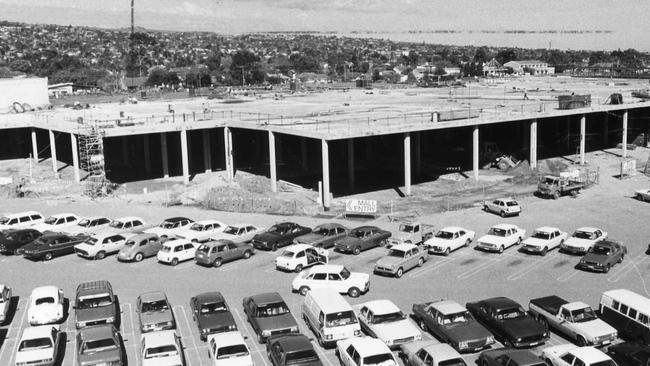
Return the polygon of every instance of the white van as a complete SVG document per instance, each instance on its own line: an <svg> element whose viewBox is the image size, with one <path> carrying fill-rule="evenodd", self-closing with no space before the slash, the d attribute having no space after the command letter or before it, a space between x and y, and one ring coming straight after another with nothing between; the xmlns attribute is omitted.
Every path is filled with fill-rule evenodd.
<svg viewBox="0 0 650 366"><path fill-rule="evenodd" d="M330 289L315 289L307 293L302 308L303 317L309 328L313 331L322 347L327 347L335 345L336 341L362 335L360 325L352 307L336 290Z"/></svg>
<svg viewBox="0 0 650 366"><path fill-rule="evenodd" d="M618 333L621 337L631 341L643 344L650 344L650 299L626 289L617 289L604 292L601 297L600 304L600 318L618 330Z"/></svg>

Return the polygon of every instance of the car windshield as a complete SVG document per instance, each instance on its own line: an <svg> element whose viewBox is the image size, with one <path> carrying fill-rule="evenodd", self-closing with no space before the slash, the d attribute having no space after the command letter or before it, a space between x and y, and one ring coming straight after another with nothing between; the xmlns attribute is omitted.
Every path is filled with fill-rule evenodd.
<svg viewBox="0 0 650 366"><path fill-rule="evenodd" d="M111 296L107 293L99 294L90 296L80 297L77 302L76 309L85 309L96 308L111 305L112 303Z"/></svg>
<svg viewBox="0 0 650 366"><path fill-rule="evenodd" d="M579 231L575 231L572 236L576 238L582 239L586 239L590 240L593 239L594 235L594 234L590 232L583 231L577 230Z"/></svg>
<svg viewBox="0 0 650 366"><path fill-rule="evenodd" d="M247 348L244 344L236 344L238 345L233 345L221 347L217 350L217 359L224 359L236 357L240 357L249 355L249 352Z"/></svg>
<svg viewBox="0 0 650 366"><path fill-rule="evenodd" d="M92 246L96 244L98 241L98 239L93 237L89 237L84 243L85 243Z"/></svg>
<svg viewBox="0 0 650 366"><path fill-rule="evenodd" d="M354 231L350 232L350 236L356 238L364 238L366 235L366 231L362 230L352 230Z"/></svg>
<svg viewBox="0 0 650 366"><path fill-rule="evenodd" d="M167 229L172 229L178 226L178 222L174 222L164 221L159 225L160 228Z"/></svg>
<svg viewBox="0 0 650 366"><path fill-rule="evenodd" d="M277 225L273 225L272 227L268 229L268 232L275 233L279 233L281 234L287 231L287 227L285 226Z"/></svg>
<svg viewBox="0 0 650 366"><path fill-rule="evenodd" d="M514 201L510 201L506 202L506 205L509 207L517 206L519 205L518 202Z"/></svg>
<svg viewBox="0 0 650 366"><path fill-rule="evenodd" d="M11 219L12 218L7 217L4 217L0 218L0 224L4 225L8 223Z"/></svg>
<svg viewBox="0 0 650 366"><path fill-rule="evenodd" d="M318 360L318 356L312 348L308 350L303 350L295 352L288 352L285 356L285 362L288 364L301 363L311 361Z"/></svg>
<svg viewBox="0 0 650 366"><path fill-rule="evenodd" d="M543 181L543 183L550 185L553 185L555 183L555 179L554 178L546 177Z"/></svg>
<svg viewBox="0 0 650 366"><path fill-rule="evenodd" d="M125 224L120 221L115 220L111 222L109 226L113 228L116 228L121 229L124 225Z"/></svg>
<svg viewBox="0 0 650 366"><path fill-rule="evenodd" d="M232 226L228 226L224 231L225 234L236 235L238 235L237 234L239 230L237 227Z"/></svg>
<svg viewBox="0 0 650 366"><path fill-rule="evenodd" d="M496 318L499 320L507 320L520 318L526 316L526 312L521 308L513 308L509 309L505 309L498 311Z"/></svg>
<svg viewBox="0 0 650 366"><path fill-rule="evenodd" d="M375 314L372 322L373 324L388 323L397 321L402 320L404 319L404 315L400 310L396 312L384 314Z"/></svg>
<svg viewBox="0 0 650 366"><path fill-rule="evenodd" d="M78 226L83 227L89 227L91 223L91 220L87 219L81 219L77 224Z"/></svg>
<svg viewBox="0 0 650 366"><path fill-rule="evenodd" d="M146 349L144 358L147 359L154 358L169 357L178 355L178 351L175 345L165 345L157 347L148 348Z"/></svg>
<svg viewBox="0 0 650 366"><path fill-rule="evenodd" d="M168 253L171 251L172 247L170 246L168 246L164 245L160 250L161 252Z"/></svg>
<svg viewBox="0 0 650 366"><path fill-rule="evenodd" d="M44 297L40 298L36 298L34 304L36 305L49 304L53 304L57 301L52 297Z"/></svg>
<svg viewBox="0 0 650 366"><path fill-rule="evenodd" d="M340 275L343 279L347 279L349 278L351 274L349 270L348 269L344 267L340 273Z"/></svg>
<svg viewBox="0 0 650 366"><path fill-rule="evenodd" d="M293 258L295 254L293 251L289 250L284 250L281 255L283 257Z"/></svg>
<svg viewBox="0 0 650 366"><path fill-rule="evenodd" d="M407 224L401 224L398 230L402 232L413 233L415 228L413 225Z"/></svg>
<svg viewBox="0 0 650 366"><path fill-rule="evenodd" d="M592 247L590 251L595 254L604 255L608 256L609 255L611 254L611 248L607 246L595 245L597 246Z"/></svg>
<svg viewBox="0 0 650 366"><path fill-rule="evenodd" d="M388 256L393 257L403 258L405 256L405 252L401 250L397 249L391 249L388 254Z"/></svg>
<svg viewBox="0 0 650 366"><path fill-rule="evenodd" d="M125 246L133 246L135 243L136 242L132 240L128 240L125 244Z"/></svg>
<svg viewBox="0 0 650 366"><path fill-rule="evenodd" d="M45 225L46 224L50 224L51 225L55 224L58 219L58 218L51 216L44 220Z"/></svg>
<svg viewBox="0 0 650 366"><path fill-rule="evenodd" d="M290 313L287 305L283 302L276 302L278 303L273 303L262 305L257 308L257 317L271 317Z"/></svg>
<svg viewBox="0 0 650 366"><path fill-rule="evenodd" d="M213 314L227 312L228 310L224 302L214 302L210 303L207 303L201 304L200 309L200 313L203 314Z"/></svg>
<svg viewBox="0 0 650 366"><path fill-rule="evenodd" d="M314 234L317 234L322 236L326 236L328 235L330 231L328 228L324 227L316 227L313 231Z"/></svg>
<svg viewBox="0 0 650 366"><path fill-rule="evenodd" d="M19 346L19 351L31 351L35 350L51 348L53 347L52 340L49 338L36 338L34 339L27 339L22 341Z"/></svg>
<svg viewBox="0 0 650 366"><path fill-rule="evenodd" d="M507 230L499 228L494 228L493 226L488 232L489 235L504 237L506 236Z"/></svg>
<svg viewBox="0 0 650 366"><path fill-rule="evenodd" d="M168 303L164 300L158 300L154 301L148 302L143 302L141 305L141 311L146 313L151 312L156 312L165 311L169 310Z"/></svg>
<svg viewBox="0 0 650 366"><path fill-rule="evenodd" d="M438 231L435 235L436 238L447 239L447 240L452 239L454 234L450 232L440 230L442 231Z"/></svg>
<svg viewBox="0 0 650 366"><path fill-rule="evenodd" d="M202 244L201 244L197 250L197 252L199 252L203 253L208 254L210 250L210 247L208 245Z"/></svg>
<svg viewBox="0 0 650 366"><path fill-rule="evenodd" d="M451 314L448 314L443 317L443 324L447 325L448 324L452 324L465 323L471 320L472 318L469 312L465 311L460 312Z"/></svg>
<svg viewBox="0 0 650 366"><path fill-rule="evenodd" d="M467 366L465 362L462 358L452 358L454 359L443 360L438 362L438 366Z"/></svg>
<svg viewBox="0 0 650 366"><path fill-rule="evenodd" d="M339 313L331 314L327 314L325 319L327 327L331 327L342 326L352 324L357 324L357 319L353 311L344 311Z"/></svg>
<svg viewBox="0 0 650 366"><path fill-rule="evenodd" d="M534 238L545 240L550 240L550 233L539 231L535 231L533 235L531 236Z"/></svg>
<svg viewBox="0 0 650 366"><path fill-rule="evenodd" d="M382 354L379 354L370 356L363 359L363 363L365 366L372 365L380 365L385 366L394 365L395 361L391 353L386 353Z"/></svg>
<svg viewBox="0 0 650 366"><path fill-rule="evenodd" d="M574 322L583 322L590 321L596 319L596 316L592 308L588 307L571 311L571 315L573 319Z"/></svg>
<svg viewBox="0 0 650 366"><path fill-rule="evenodd" d="M102 339L84 342L82 346L82 354L89 354L93 353L98 352L108 351L117 349L117 346L113 338L105 338L107 339Z"/></svg>
<svg viewBox="0 0 650 366"><path fill-rule="evenodd" d="M195 231L202 231L204 226L205 225L203 225L199 223L193 223L195 224L191 225L189 229Z"/></svg>

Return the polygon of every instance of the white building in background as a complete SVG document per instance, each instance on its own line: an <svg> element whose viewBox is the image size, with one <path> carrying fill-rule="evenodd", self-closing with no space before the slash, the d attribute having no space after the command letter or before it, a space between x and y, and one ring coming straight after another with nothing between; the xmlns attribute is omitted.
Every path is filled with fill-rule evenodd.
<svg viewBox="0 0 650 366"><path fill-rule="evenodd" d="M515 74L524 75L522 74L539 75L546 75L555 73L555 67L549 66L546 62L538 60L521 60L517 61L511 61L507 62L502 66L504 67L513 69Z"/></svg>
<svg viewBox="0 0 650 366"><path fill-rule="evenodd" d="M27 104L32 107L44 106L49 104L48 87L48 78L8 78L6 79L0 79L0 113L4 113L9 111L16 102L22 105Z"/></svg>

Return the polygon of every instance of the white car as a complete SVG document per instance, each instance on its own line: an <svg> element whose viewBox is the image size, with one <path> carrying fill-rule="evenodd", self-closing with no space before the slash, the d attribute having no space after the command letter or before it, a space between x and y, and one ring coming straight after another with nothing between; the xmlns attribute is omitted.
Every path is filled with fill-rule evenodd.
<svg viewBox="0 0 650 366"><path fill-rule="evenodd" d="M121 233L130 233L138 231L144 229L147 223L142 219L138 217L130 216L114 219L106 228L96 233L112 233L116 234Z"/></svg>
<svg viewBox="0 0 650 366"><path fill-rule="evenodd" d="M26 211L28 212L23 212L5 215L0 218L0 231L8 229L16 229L29 227L44 221L43 215L38 212L34 211Z"/></svg>
<svg viewBox="0 0 650 366"><path fill-rule="evenodd" d="M141 360L140 365L145 366L185 366L185 359L179 337L175 333L173 330L165 330L142 334L140 343L141 347Z"/></svg>
<svg viewBox="0 0 650 366"><path fill-rule="evenodd" d="M190 227L180 231L176 235L176 237L189 240L195 242L204 242L210 240L212 237L221 232L226 228L225 224L219 221L213 220L204 220L202 221L198 221L193 223Z"/></svg>
<svg viewBox="0 0 650 366"><path fill-rule="evenodd" d="M127 240L131 235L127 234L117 234L106 233L102 234L97 234L90 237L83 242L74 246L74 250L77 255L81 257L101 260L107 255L117 253L125 244Z"/></svg>
<svg viewBox="0 0 650 366"><path fill-rule="evenodd" d="M11 288L3 284L0 284L0 325L4 325L7 320L7 315L9 310L11 306L12 292Z"/></svg>
<svg viewBox="0 0 650 366"><path fill-rule="evenodd" d="M145 233L150 233L158 235L162 239L164 239L176 237L177 234L189 228L195 221L185 217L173 217L163 220L158 226L154 227L144 230Z"/></svg>
<svg viewBox="0 0 650 366"><path fill-rule="evenodd" d="M567 238L568 234L555 227L541 227L534 230L533 234L528 238L523 241L521 250L531 253L537 253L545 256L547 252L562 245Z"/></svg>
<svg viewBox="0 0 650 366"><path fill-rule="evenodd" d="M475 237L475 233L476 232L459 227L445 227L435 233L433 237L425 241L424 245L428 248L429 252L439 254L449 255L451 252L463 247L468 247Z"/></svg>
<svg viewBox="0 0 650 366"><path fill-rule="evenodd" d="M185 239L173 239L165 242L160 250L157 254L158 261L163 263L170 264L174 266L181 262L194 259L195 257L196 251L198 244Z"/></svg>
<svg viewBox="0 0 650 366"><path fill-rule="evenodd" d="M281 255L275 259L276 269L291 271L300 272L305 268L320 264L328 264L329 251L321 248L316 248L307 244L295 244L285 248Z"/></svg>
<svg viewBox="0 0 650 366"><path fill-rule="evenodd" d="M521 207L517 201L511 198L501 198L491 201L485 201L483 205L483 209L488 212L490 212L498 214L502 217L513 216L518 216L521 212Z"/></svg>
<svg viewBox="0 0 650 366"><path fill-rule="evenodd" d="M80 219L79 217L73 214L69 213L63 213L50 216L41 223L36 224L31 227L41 232L49 231L56 232L65 232L68 228L72 227L77 224Z"/></svg>
<svg viewBox="0 0 650 366"><path fill-rule="evenodd" d="M217 233L210 238L216 240L224 239L229 240L236 243L242 243L251 241L254 236L259 233L265 229L249 224L237 224L228 226L221 232Z"/></svg>
<svg viewBox="0 0 650 366"><path fill-rule="evenodd" d="M80 220L73 226L66 229L65 232L71 235L76 235L81 234L88 235L92 235L108 227L111 221L109 218L101 216L95 216L93 217L87 217Z"/></svg>
<svg viewBox="0 0 650 366"><path fill-rule="evenodd" d="M618 366L608 355L592 346L579 347L573 344L564 344L543 349L541 357L550 365L557 366L570 366L579 365L590 366L594 365L603 366Z"/></svg>
<svg viewBox="0 0 650 366"><path fill-rule="evenodd" d="M216 366L254 366L250 351L242 335L237 331L232 331L230 332L225 332L209 335L207 339L208 347L208 353L209 357L212 361L211 365Z"/></svg>
<svg viewBox="0 0 650 366"><path fill-rule="evenodd" d="M402 312L394 303L389 300L374 300L354 306L355 311L360 322L361 328L367 335L380 339L389 347L393 348L412 341L418 341L422 339L422 334L418 327L409 320L407 315Z"/></svg>
<svg viewBox="0 0 650 366"><path fill-rule="evenodd" d="M388 346L382 341L378 339L369 337L351 337L337 342L336 348L336 352L341 362L341 366L365 366L369 365L376 366L397 366L398 362Z"/></svg>
<svg viewBox="0 0 650 366"><path fill-rule="evenodd" d="M19 341L15 356L15 366L33 365L40 366L48 366L53 365L57 358L60 340L60 333L58 325L46 325L42 326L32 327L25 328Z"/></svg>
<svg viewBox="0 0 650 366"><path fill-rule="evenodd" d="M29 306L27 314L29 323L32 325L40 325L56 323L62 320L64 315L64 311L63 307L64 301L64 297L63 290L58 288L55 286L41 286L43 287L38 287L33 290L30 297Z"/></svg>
<svg viewBox="0 0 650 366"><path fill-rule="evenodd" d="M499 224L490 228L487 234L478 239L476 247L479 249L501 253L506 249L510 247L521 243L526 234L525 230L517 227L516 225L508 224Z"/></svg>
<svg viewBox="0 0 650 366"><path fill-rule="evenodd" d="M596 242L606 239L608 235L608 233L596 227L582 227L576 230L575 230L571 237L565 240L564 244L560 246L560 250L575 254L585 254L593 247Z"/></svg>
<svg viewBox="0 0 650 366"><path fill-rule="evenodd" d="M642 201L650 201L650 189L642 189L644 190L639 190L635 191L634 197L639 200Z"/></svg>
<svg viewBox="0 0 650 366"><path fill-rule="evenodd" d="M369 275L365 273L351 272L342 265L332 265L328 264L314 267L303 271L296 276L292 283L292 290L298 292L304 296L310 289L323 288L331 288L340 293L346 293L352 297L357 297L368 291L370 287L369 280Z"/></svg>

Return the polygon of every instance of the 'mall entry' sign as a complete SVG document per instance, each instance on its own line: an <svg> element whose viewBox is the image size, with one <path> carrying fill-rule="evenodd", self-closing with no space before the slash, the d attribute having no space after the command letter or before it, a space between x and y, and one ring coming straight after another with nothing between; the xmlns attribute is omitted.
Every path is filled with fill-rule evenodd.
<svg viewBox="0 0 650 366"><path fill-rule="evenodd" d="M351 213L377 213L377 200L349 199L345 201L346 207L346 212Z"/></svg>

